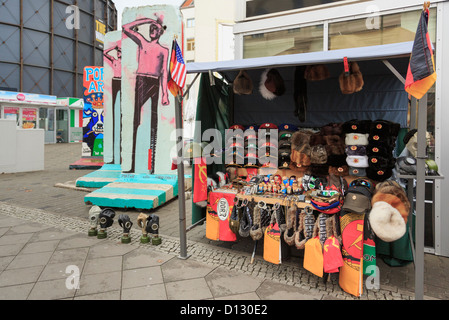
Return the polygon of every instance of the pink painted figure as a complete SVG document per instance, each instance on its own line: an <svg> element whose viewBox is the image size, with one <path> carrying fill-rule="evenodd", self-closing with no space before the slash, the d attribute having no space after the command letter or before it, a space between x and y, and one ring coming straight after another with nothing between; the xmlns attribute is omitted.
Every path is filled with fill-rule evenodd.
<svg viewBox="0 0 449 320"><path fill-rule="evenodd" d="M112 120L113 128L115 128L115 107L117 98L119 93L121 89L121 42L120 40L116 42L115 41L114 45L107 49L105 49L103 54L106 62L110 65L113 71L113 77L111 83L112 93L111 91L112 97L112 111L111 109L112 116ZM115 143L115 129L113 129L113 143ZM116 58L110 53L115 50L116 52ZM114 151L112 157L112 163L114 163ZM120 116L121 114L121 108L120 110ZM121 135L120 140L121 142Z"/></svg>
<svg viewBox="0 0 449 320"><path fill-rule="evenodd" d="M150 174L154 174L155 156L157 136L158 116L159 88L161 88L162 98L162 105L169 105L168 90L168 72L167 68L169 53L169 49L159 44L159 39L166 29L162 21L162 17L160 14L156 19L146 18L136 20L123 26L123 32L138 45L138 64L136 80L133 137L133 148L131 172L135 172L135 161L137 130L140 124L142 108L148 99L151 99L151 123L150 154L151 160L149 167ZM138 27L144 24L150 24L149 31L149 41L138 31Z"/></svg>

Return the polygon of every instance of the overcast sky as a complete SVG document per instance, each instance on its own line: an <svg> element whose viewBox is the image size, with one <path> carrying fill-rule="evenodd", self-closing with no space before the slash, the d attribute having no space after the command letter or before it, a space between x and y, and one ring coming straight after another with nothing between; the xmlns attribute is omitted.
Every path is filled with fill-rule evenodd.
<svg viewBox="0 0 449 320"><path fill-rule="evenodd" d="M115 5L117 9L118 21L118 26L121 27L121 21L122 13L125 7L136 7L150 5L168 4L171 5L179 6L185 1L183 0L114 0Z"/></svg>

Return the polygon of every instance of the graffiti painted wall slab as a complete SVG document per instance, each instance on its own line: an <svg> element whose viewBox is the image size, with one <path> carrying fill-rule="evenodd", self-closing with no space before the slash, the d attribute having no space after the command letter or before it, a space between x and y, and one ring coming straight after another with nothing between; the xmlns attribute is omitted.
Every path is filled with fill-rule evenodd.
<svg viewBox="0 0 449 320"><path fill-rule="evenodd" d="M134 8L126 8L123 13L122 20L122 144L122 169L124 173L149 174L177 174L171 170L171 154L176 142L172 134L176 127L175 122L175 99L170 93L167 86L172 41L175 35L181 40L182 21L180 11L176 7L167 5L157 5Z"/></svg>
<svg viewBox="0 0 449 320"><path fill-rule="evenodd" d="M89 66L84 69L83 81L84 91L83 128L83 143L82 156L84 157L88 156L99 157L103 156L104 113L104 103L103 99L104 89L104 73L103 67Z"/></svg>
<svg viewBox="0 0 449 320"><path fill-rule="evenodd" d="M109 164L120 164L121 160L120 150L121 138L121 87L121 43L122 31L114 31L106 33L104 40L104 119L105 123L104 128L104 163Z"/></svg>

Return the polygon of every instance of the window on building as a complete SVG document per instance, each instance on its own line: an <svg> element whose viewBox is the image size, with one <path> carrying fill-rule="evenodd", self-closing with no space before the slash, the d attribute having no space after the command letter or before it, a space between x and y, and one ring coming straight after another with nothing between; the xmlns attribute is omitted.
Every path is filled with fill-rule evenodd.
<svg viewBox="0 0 449 320"><path fill-rule="evenodd" d="M195 20L194 18L190 18L186 20L186 26L187 28L191 28L195 27Z"/></svg>
<svg viewBox="0 0 449 320"><path fill-rule="evenodd" d="M329 24L329 50L358 47L388 44L401 42L414 41L416 31L420 15L422 10L413 11L380 16L374 16L362 19L338 22ZM431 41L435 43L436 31L436 9L431 9L428 29L431 37Z"/></svg>
<svg viewBox="0 0 449 320"><path fill-rule="evenodd" d="M323 25L317 25L308 27L291 29L244 36L243 42L243 58L249 58L284 55L291 54L322 51L323 49Z"/></svg>
<svg viewBox="0 0 449 320"><path fill-rule="evenodd" d="M188 39L186 44L187 46L187 51L194 51L195 49L195 40L193 39Z"/></svg>
<svg viewBox="0 0 449 320"><path fill-rule="evenodd" d="M315 6L332 3L346 1L344 0L310 0L306 1L296 0L275 0L277 1L269 0L248 0L246 3L246 18L257 16L276 13L284 11L303 8Z"/></svg>

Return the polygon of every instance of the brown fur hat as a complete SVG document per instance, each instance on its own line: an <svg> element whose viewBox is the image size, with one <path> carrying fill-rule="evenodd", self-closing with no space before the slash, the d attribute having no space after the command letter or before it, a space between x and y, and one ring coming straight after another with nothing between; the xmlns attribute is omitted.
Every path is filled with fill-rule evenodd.
<svg viewBox="0 0 449 320"><path fill-rule="evenodd" d="M340 136L344 134L342 125L344 124L340 123L330 123L320 128L320 130L323 135L336 135Z"/></svg>
<svg viewBox="0 0 449 320"><path fill-rule="evenodd" d="M350 74L348 75L343 71L339 78L340 89L343 94L350 94L361 91L364 85L364 81L357 62L350 62L349 64Z"/></svg>
<svg viewBox="0 0 449 320"><path fill-rule="evenodd" d="M310 138L313 133L313 132L306 130L301 130L294 133L291 138L292 148L299 152L304 152L310 155ZM306 151L309 150L309 152Z"/></svg>
<svg viewBox="0 0 449 320"><path fill-rule="evenodd" d="M319 132L311 135L310 138L309 145L313 147L313 146L318 145L325 145L326 143L326 141L324 135L320 132Z"/></svg>
<svg viewBox="0 0 449 320"><path fill-rule="evenodd" d="M311 153L311 163L316 164L323 164L327 163L327 152L325 146L321 145L315 145L310 148L312 148Z"/></svg>
<svg viewBox="0 0 449 320"><path fill-rule="evenodd" d="M357 62L351 62L350 65L351 74L353 75L355 84L355 92L358 92L362 90L364 85L364 82L363 77L358 64Z"/></svg>
<svg viewBox="0 0 449 320"><path fill-rule="evenodd" d="M297 166L310 166L311 164L311 156L308 154L301 152L295 151L297 150L292 150L291 157L290 155L291 159L292 162L296 163Z"/></svg>
<svg viewBox="0 0 449 320"><path fill-rule="evenodd" d="M328 171L329 175L340 176L342 177L350 175L349 174L349 167L346 165L345 165L337 167L329 166L329 170Z"/></svg>
<svg viewBox="0 0 449 320"><path fill-rule="evenodd" d="M345 141L341 136L335 135L330 135L328 136L324 136L324 138L326 142L326 150L329 156L330 155L343 155L345 154L345 150L346 144L345 146Z"/></svg>
<svg viewBox="0 0 449 320"><path fill-rule="evenodd" d="M246 71L242 70L240 70L240 71L233 83L233 90L235 94L242 95L248 95L252 93L253 89L253 84L251 79Z"/></svg>
<svg viewBox="0 0 449 320"><path fill-rule="evenodd" d="M326 65L310 65L306 67L304 74L304 78L309 81L319 81L327 79L330 77L330 73Z"/></svg>

